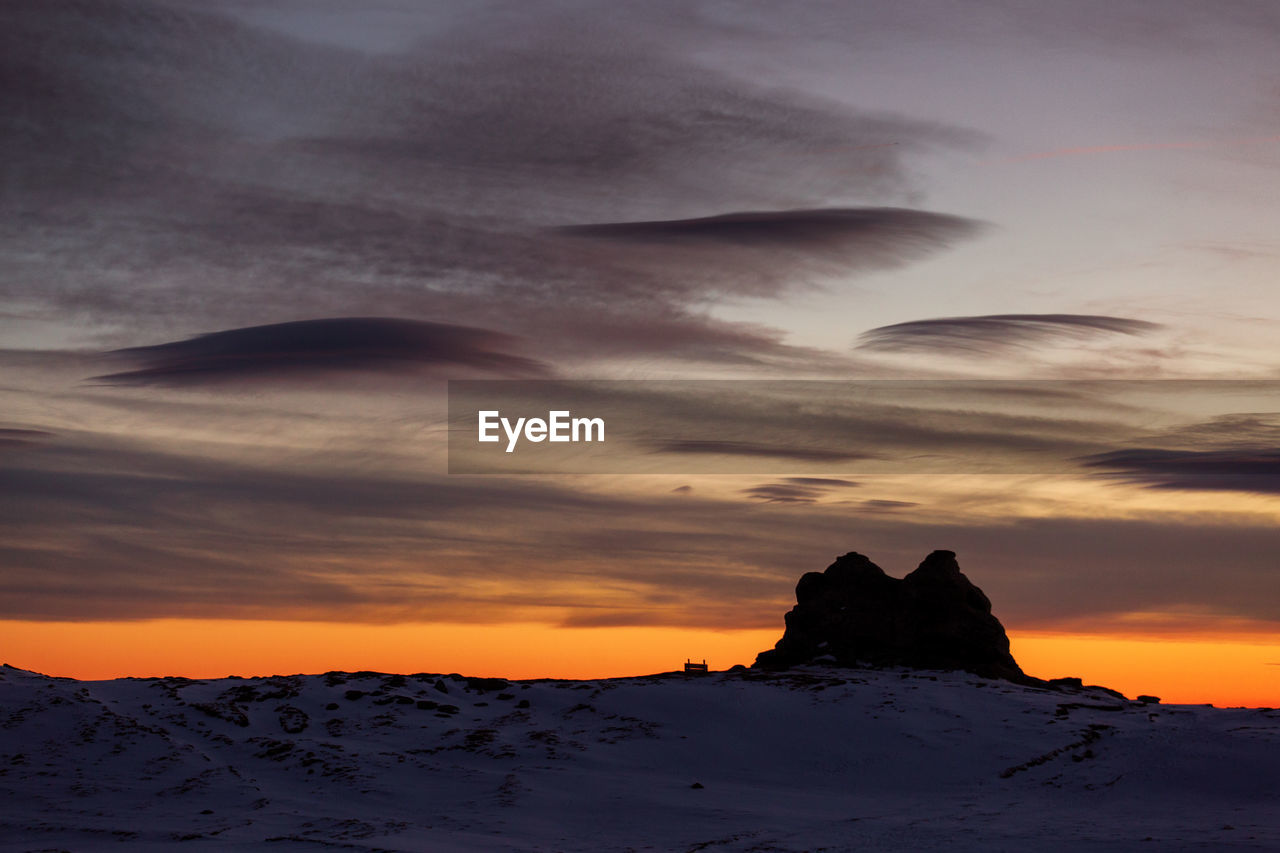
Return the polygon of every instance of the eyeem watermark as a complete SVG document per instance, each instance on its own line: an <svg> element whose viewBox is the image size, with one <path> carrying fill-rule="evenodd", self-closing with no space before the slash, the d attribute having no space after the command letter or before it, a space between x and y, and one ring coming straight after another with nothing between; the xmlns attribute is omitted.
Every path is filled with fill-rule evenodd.
<svg viewBox="0 0 1280 853"><path fill-rule="evenodd" d="M604 442L604 423L602 418L572 417L569 410L553 410L548 412L547 419L518 417L513 424L509 418L502 417L499 410L483 410L478 412L478 441L484 443L500 442L501 438L497 431L500 427L507 437L506 453L512 453L521 437L528 441L536 443L546 440L554 443L569 442Z"/></svg>

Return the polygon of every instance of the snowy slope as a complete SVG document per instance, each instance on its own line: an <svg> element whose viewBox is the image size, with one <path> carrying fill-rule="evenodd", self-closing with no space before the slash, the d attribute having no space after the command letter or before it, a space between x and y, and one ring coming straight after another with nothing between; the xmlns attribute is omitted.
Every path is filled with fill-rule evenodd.
<svg viewBox="0 0 1280 853"><path fill-rule="evenodd" d="M745 672L603 680L512 682L421 674L405 676L365 673L199 681L174 678L80 683L7 668L0 670L0 850L645 850L1232 850L1280 850L1280 711L1140 704L1099 689L1046 690L984 680L968 674L811 668L780 674Z"/></svg>

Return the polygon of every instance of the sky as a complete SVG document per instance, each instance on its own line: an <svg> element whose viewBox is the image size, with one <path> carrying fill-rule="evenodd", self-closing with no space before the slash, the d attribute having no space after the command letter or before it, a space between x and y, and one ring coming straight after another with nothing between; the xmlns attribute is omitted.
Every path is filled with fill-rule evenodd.
<svg viewBox="0 0 1280 853"><path fill-rule="evenodd" d="M899 577L944 548L991 598L1025 670L1197 703L1280 705L1280 355L1277 351L1280 169L1280 11L1270 2L899 2L339 2L335 0L23 0L0 9L0 655L13 665L77 677L383 669L574 677L640 674L707 657L715 669L748 662L780 635L797 577L857 550ZM609 474L551 465L534 473L450 474L448 380L625 380L623 446L646 464ZM874 467L858 452L874 439L879 459L1036 453L1036 463ZM873 403L821 383L885 381ZM688 380L729 381L734 397L689 393ZM912 380L966 390L907 400Z"/></svg>

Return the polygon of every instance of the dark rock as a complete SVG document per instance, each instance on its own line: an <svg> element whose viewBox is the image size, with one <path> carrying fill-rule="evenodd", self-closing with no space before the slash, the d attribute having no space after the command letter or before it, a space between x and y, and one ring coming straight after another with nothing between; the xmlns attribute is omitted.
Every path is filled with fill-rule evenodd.
<svg viewBox="0 0 1280 853"><path fill-rule="evenodd" d="M197 703L192 703L190 707L212 717L232 723L240 727L248 727L250 723L249 718L243 709L233 704Z"/></svg>
<svg viewBox="0 0 1280 853"><path fill-rule="evenodd" d="M303 732L309 725L309 716L302 710L290 705L282 705L275 709L279 716L278 720L281 728L285 733L296 734Z"/></svg>
<svg viewBox="0 0 1280 853"><path fill-rule="evenodd" d="M1000 622L992 615L990 600L960 570L953 552L940 550L929 555L914 572L901 579L892 578L862 554L850 553L838 558L824 573L810 572L801 577L796 588L797 604L785 617L786 630L774 649L759 654L753 667L779 669L799 664L828 662L844 666L907 666L912 668L968 671L986 677L1020 681L1028 680L1011 655L1009 641Z"/></svg>
<svg viewBox="0 0 1280 853"><path fill-rule="evenodd" d="M1160 703L1160 698L1155 696L1143 694L1136 697L1136 702L1143 704L1156 704Z"/></svg>
<svg viewBox="0 0 1280 853"><path fill-rule="evenodd" d="M1085 685L1085 691L1091 691L1102 692L1122 701L1128 701L1127 697L1122 692L1099 685Z"/></svg>
<svg viewBox="0 0 1280 853"><path fill-rule="evenodd" d="M484 692L505 690L510 684L507 680L499 678L487 678L471 677L466 679L466 685L468 689Z"/></svg>

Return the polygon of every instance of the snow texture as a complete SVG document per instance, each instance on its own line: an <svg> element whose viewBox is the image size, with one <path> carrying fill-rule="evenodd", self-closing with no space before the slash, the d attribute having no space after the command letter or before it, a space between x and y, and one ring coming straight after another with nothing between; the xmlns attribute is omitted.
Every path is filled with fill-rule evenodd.
<svg viewBox="0 0 1280 853"><path fill-rule="evenodd" d="M0 850L534 851L539 850L805 851L828 850L1280 850L1280 711L1164 705L1127 700L1099 688L1040 689L957 673L813 666L775 674L749 671L586 681L470 679L457 675L356 673L207 680L173 678L78 682L6 667L0 671Z"/></svg>

